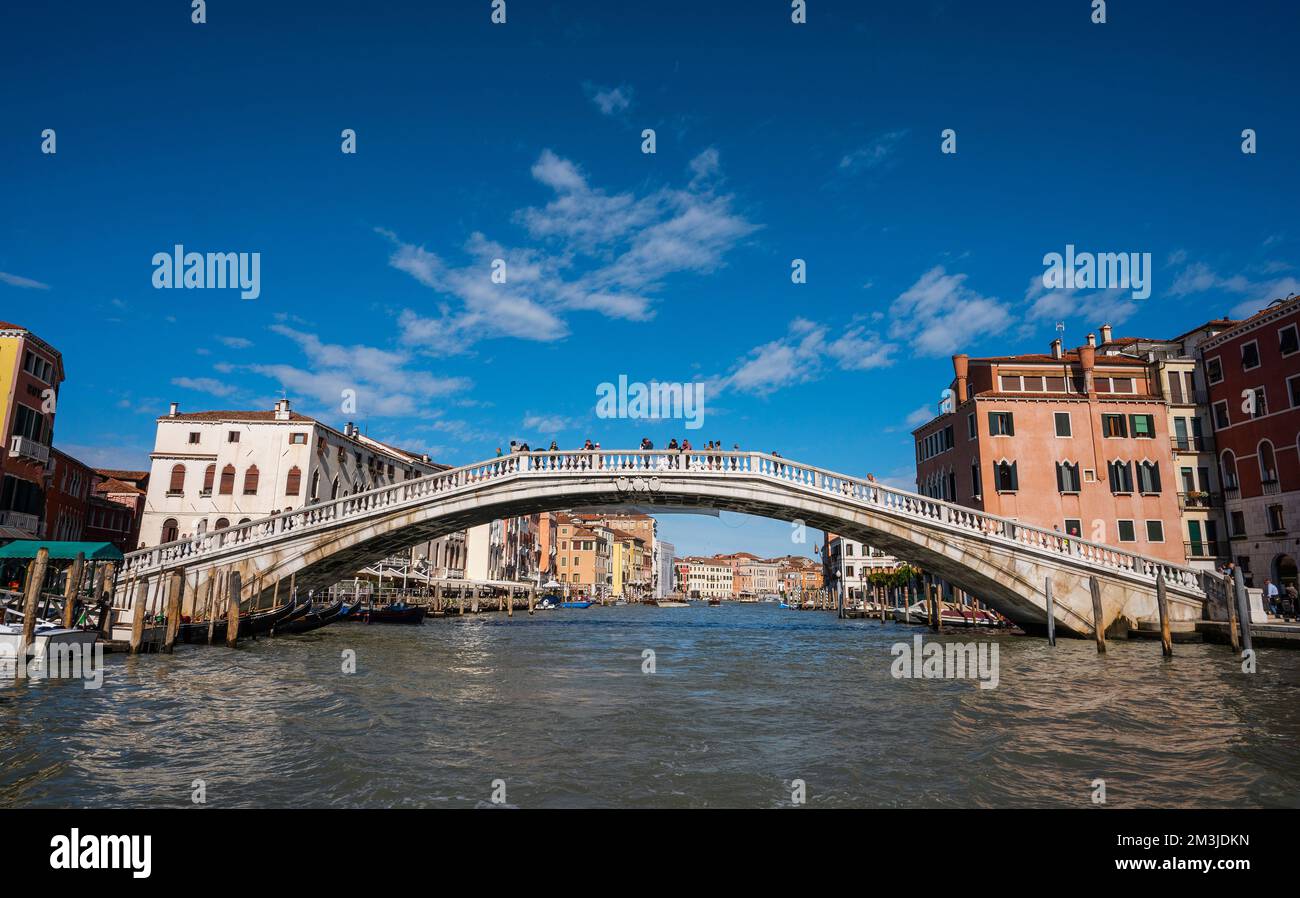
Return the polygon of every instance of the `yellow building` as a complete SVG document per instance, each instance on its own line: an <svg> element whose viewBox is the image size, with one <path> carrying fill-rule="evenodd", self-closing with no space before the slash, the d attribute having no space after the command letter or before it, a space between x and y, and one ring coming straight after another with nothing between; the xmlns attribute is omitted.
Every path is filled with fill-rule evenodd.
<svg viewBox="0 0 1300 898"><path fill-rule="evenodd" d="M4 438L0 452L0 539L32 538L40 535L41 521L45 513L45 477L52 439L58 390L64 376L61 354L22 326L0 321L0 437Z"/></svg>

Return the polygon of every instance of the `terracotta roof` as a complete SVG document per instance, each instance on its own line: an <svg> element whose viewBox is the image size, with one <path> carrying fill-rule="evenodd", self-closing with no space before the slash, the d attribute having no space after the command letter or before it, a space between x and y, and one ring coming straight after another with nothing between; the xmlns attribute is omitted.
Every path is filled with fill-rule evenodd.
<svg viewBox="0 0 1300 898"><path fill-rule="evenodd" d="M992 357L970 358L971 363L981 362L992 363L1013 363L1017 362L1037 364L1043 363L1060 365L1071 363L1078 364L1079 358L1076 350L1071 350L1063 353L1063 358L1056 358L1049 354L1032 354ZM1096 360L1095 367L1114 365L1144 366L1148 364L1143 360L1125 356L1111 356L1099 355Z"/></svg>
<svg viewBox="0 0 1300 898"><path fill-rule="evenodd" d="M218 421L222 420L243 421L271 421L276 420L276 411L272 410L262 411L245 411L229 410L227 411L211 411L187 413L178 413L174 415L162 415L158 417L157 421ZM315 419L302 415L298 412L290 411L288 420L302 422L311 422L315 423Z"/></svg>
<svg viewBox="0 0 1300 898"><path fill-rule="evenodd" d="M1238 322L1238 320L1225 317L1223 318L1213 319L1174 337L1171 342L1180 342L1186 337L1199 331L1217 328L1221 330L1235 326Z"/></svg>
<svg viewBox="0 0 1300 898"><path fill-rule="evenodd" d="M145 491L130 483L115 479L110 478L96 484L93 492L106 494L111 493L127 493L144 494Z"/></svg>
<svg viewBox="0 0 1300 898"><path fill-rule="evenodd" d="M0 321L0 329L7 330L26 330L28 329L20 325L14 324L8 322Z"/></svg>
<svg viewBox="0 0 1300 898"><path fill-rule="evenodd" d="M96 473L110 479L115 479L123 481L140 481L148 478L150 471L139 471L116 469L95 469Z"/></svg>

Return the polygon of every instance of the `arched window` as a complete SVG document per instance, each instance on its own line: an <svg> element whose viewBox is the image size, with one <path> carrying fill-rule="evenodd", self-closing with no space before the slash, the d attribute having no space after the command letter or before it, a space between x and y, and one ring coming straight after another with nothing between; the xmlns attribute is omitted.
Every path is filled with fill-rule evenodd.
<svg viewBox="0 0 1300 898"><path fill-rule="evenodd" d="M230 526L230 521L226 518L223 517L218 519L215 523L215 529L219 530L227 528Z"/></svg>
<svg viewBox="0 0 1300 898"><path fill-rule="evenodd" d="M168 495L183 495L184 490L185 472L185 466L182 464L177 464L172 467L168 493Z"/></svg>
<svg viewBox="0 0 1300 898"><path fill-rule="evenodd" d="M1277 466L1273 447L1270 441L1264 440L1258 445L1257 454L1260 470L1261 484L1277 483Z"/></svg>
<svg viewBox="0 0 1300 898"><path fill-rule="evenodd" d="M203 495L211 495L214 484L216 468L215 464L211 464L206 467L203 482Z"/></svg>
<svg viewBox="0 0 1300 898"><path fill-rule="evenodd" d="M291 496L298 496L301 491L301 470L297 465L290 468L287 476L285 494Z"/></svg>
<svg viewBox="0 0 1300 898"><path fill-rule="evenodd" d="M166 543L174 541L179 538L178 522L175 518L168 518L163 523L160 541Z"/></svg>
<svg viewBox="0 0 1300 898"><path fill-rule="evenodd" d="M312 474L310 498L313 500L319 499L320 473L319 469Z"/></svg>
<svg viewBox="0 0 1300 898"><path fill-rule="evenodd" d="M243 495L252 495L257 493L259 478L259 472L256 465L250 465L245 474L243 490Z"/></svg>
<svg viewBox="0 0 1300 898"><path fill-rule="evenodd" d="M1225 450L1221 457L1221 474L1222 484L1225 489L1234 490L1239 488L1237 465L1235 454L1230 450Z"/></svg>
<svg viewBox="0 0 1300 898"><path fill-rule="evenodd" d="M227 465L222 470L220 485L220 494L225 495L229 495L233 494L236 472L233 465Z"/></svg>
<svg viewBox="0 0 1300 898"><path fill-rule="evenodd" d="M1014 492L1018 490L1017 462L1004 460L994 463L994 473L995 487L998 492Z"/></svg>
<svg viewBox="0 0 1300 898"><path fill-rule="evenodd" d="M251 522L250 518L244 517L246 518L242 518L239 522L240 525L246 524Z"/></svg>

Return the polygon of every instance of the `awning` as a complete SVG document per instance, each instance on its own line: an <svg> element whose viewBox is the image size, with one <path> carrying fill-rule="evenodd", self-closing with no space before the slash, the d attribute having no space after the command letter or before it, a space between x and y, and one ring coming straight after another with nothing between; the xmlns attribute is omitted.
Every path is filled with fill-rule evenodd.
<svg viewBox="0 0 1300 898"><path fill-rule="evenodd" d="M91 542L45 541L25 539L15 541L0 547L0 559L34 559L40 547L48 549L50 559L73 560L80 553L84 553L86 560L105 561L121 561L124 555L116 546L109 542Z"/></svg>

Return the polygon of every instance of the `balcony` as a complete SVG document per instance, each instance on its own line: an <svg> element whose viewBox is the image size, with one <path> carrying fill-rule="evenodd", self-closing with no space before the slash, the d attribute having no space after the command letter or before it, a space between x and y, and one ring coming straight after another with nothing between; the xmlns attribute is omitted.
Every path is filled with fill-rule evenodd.
<svg viewBox="0 0 1300 898"><path fill-rule="evenodd" d="M48 463L49 453L49 447L23 436L15 435L10 438L9 457L27 457L43 463Z"/></svg>
<svg viewBox="0 0 1300 898"><path fill-rule="evenodd" d="M1180 510L1195 509L1209 509L1223 506L1222 497L1216 493L1198 491L1196 492L1179 492L1178 497Z"/></svg>
<svg viewBox="0 0 1300 898"><path fill-rule="evenodd" d="M1192 453L1206 451L1210 449L1209 442L1205 437L1187 436L1171 436L1171 445L1174 452L1187 453Z"/></svg>
<svg viewBox="0 0 1300 898"><path fill-rule="evenodd" d="M1263 494L1268 495L1275 495L1280 493L1280 482L1276 478L1262 481L1261 486Z"/></svg>
<svg viewBox="0 0 1300 898"><path fill-rule="evenodd" d="M1214 559L1228 557L1227 545L1217 540L1201 540L1199 541L1189 541L1184 543L1186 554L1189 559Z"/></svg>
<svg viewBox="0 0 1300 898"><path fill-rule="evenodd" d="M13 511L0 511L0 526L12 528L36 535L39 527L39 519L37 515Z"/></svg>

